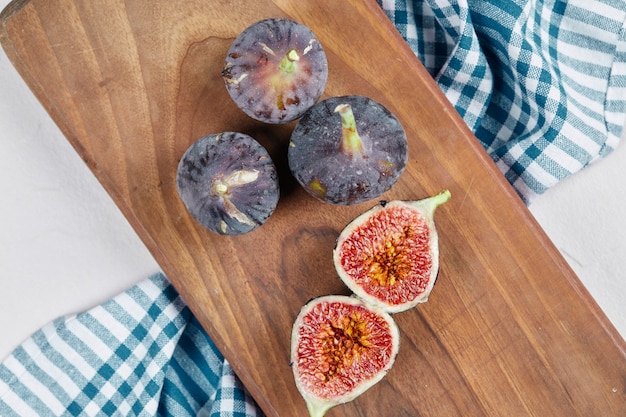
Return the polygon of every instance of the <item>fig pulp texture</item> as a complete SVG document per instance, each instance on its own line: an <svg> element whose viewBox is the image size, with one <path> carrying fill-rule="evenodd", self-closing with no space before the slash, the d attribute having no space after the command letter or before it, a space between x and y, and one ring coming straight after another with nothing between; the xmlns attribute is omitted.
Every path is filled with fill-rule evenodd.
<svg viewBox="0 0 626 417"><path fill-rule="evenodd" d="M328 77L328 66L326 56L321 44L309 28L292 20L271 18L257 22L246 29L235 39L227 53L222 76L229 94L239 108L251 117L262 122L276 124L289 122L298 118L322 96Z"/></svg>
<svg viewBox="0 0 626 417"><path fill-rule="evenodd" d="M408 159L408 146L405 132L399 120L386 108L372 99L361 96L344 96L330 98L320 102L307 111L299 121L292 133L288 153L288 161L291 172L304 189L316 198L332 204L345 205L360 203L378 197L392 187L404 170Z"/></svg>
<svg viewBox="0 0 626 417"><path fill-rule="evenodd" d="M439 256L438 237L434 221L434 213L436 208L450 199L450 192L447 190L439 194L419 201L384 201L357 217L340 233L333 253L334 265L339 276L354 294L369 304L380 308L390 313L395 313L407 310L426 301L433 288L439 268Z"/></svg>
<svg viewBox="0 0 626 417"><path fill-rule="evenodd" d="M353 297L331 295L313 299L302 308L293 326L291 346L291 364L297 387L306 402L311 417L322 417L331 407L351 401L381 380L392 366L399 348L399 330L390 315L374 307L368 306L358 299Z"/></svg>
<svg viewBox="0 0 626 417"><path fill-rule="evenodd" d="M208 229L219 234L234 235L246 233L265 223L276 208L279 197L279 187L277 171L273 162L266 150L253 137L237 132L224 132L203 137L190 146L181 158L178 166L176 183L178 192L186 208L197 221Z"/></svg>

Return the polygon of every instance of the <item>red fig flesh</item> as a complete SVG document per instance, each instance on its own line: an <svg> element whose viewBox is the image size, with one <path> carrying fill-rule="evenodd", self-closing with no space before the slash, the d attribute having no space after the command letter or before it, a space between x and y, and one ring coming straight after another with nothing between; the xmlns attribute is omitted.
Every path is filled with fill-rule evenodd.
<svg viewBox="0 0 626 417"><path fill-rule="evenodd" d="M439 194L419 201L400 201L382 202L359 216L346 226L339 236L333 253L334 263L338 274L345 284L360 298L370 305L376 306L390 313L395 313L407 310L426 301L434 286L439 267L439 257L438 236L434 221L435 208L449 200L451 194L447 190Z"/></svg>
<svg viewBox="0 0 626 417"><path fill-rule="evenodd" d="M291 361L296 384L307 405L311 417L322 417L330 408L353 400L382 379L394 363L399 347L399 332L397 326L390 315L374 307L368 306L355 297L332 295L313 299L302 308L294 324L292 334Z"/></svg>

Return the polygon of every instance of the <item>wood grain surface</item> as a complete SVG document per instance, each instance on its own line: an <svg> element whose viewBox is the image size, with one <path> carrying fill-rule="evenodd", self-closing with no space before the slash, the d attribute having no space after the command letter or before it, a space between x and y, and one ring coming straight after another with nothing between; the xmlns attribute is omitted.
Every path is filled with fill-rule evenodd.
<svg viewBox="0 0 626 417"><path fill-rule="evenodd" d="M249 119L231 103L220 76L225 53L236 35L251 23L266 17L290 17L308 25L322 41L329 59L329 82L324 96L359 94L379 100L399 117L408 133L410 150L408 168L385 199L419 199L449 188L453 198L435 213L440 237L441 270L429 303L395 316L402 335L397 363L385 379L354 402L331 410L328 416L626 416L626 347L622 340L377 5L374 0L319 1L315 0L167 0L34 0L13 2L2 12L1 42L12 62L72 145L99 179L268 416L306 416L306 408L295 387L289 365L290 326L302 305L313 296L348 293L333 270L331 255L335 240L345 223L375 203L346 207L326 205L306 195L289 175L285 150L293 124L272 127ZM275 213L263 227L240 237L222 237L207 232L192 219L177 196L174 179L178 160L193 141L206 134L230 130L248 132L266 146L279 168L282 196Z"/></svg>

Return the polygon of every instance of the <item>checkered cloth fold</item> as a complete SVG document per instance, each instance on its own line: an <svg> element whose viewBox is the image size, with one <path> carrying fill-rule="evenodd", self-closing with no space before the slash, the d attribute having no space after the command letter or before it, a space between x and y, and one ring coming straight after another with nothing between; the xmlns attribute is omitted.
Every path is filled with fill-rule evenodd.
<svg viewBox="0 0 626 417"><path fill-rule="evenodd" d="M104 416L251 417L263 415L235 375L232 369L185 305L176 291L162 274L157 274L103 304L83 313L58 319L39 330L0 364L0 417L58 416Z"/></svg>
<svg viewBox="0 0 626 417"><path fill-rule="evenodd" d="M626 110L626 5L625 1L595 0L545 1L469 0L378 0L391 20L525 202L614 149L620 138ZM58 319L34 334L0 364L0 417L57 416L263 416L230 367L164 276L160 273L88 312Z"/></svg>
<svg viewBox="0 0 626 417"><path fill-rule="evenodd" d="M418 57L520 196L528 203L554 185L611 152L619 142L626 115L626 4L625 0L554 0L550 1L504 0L377 0Z"/></svg>

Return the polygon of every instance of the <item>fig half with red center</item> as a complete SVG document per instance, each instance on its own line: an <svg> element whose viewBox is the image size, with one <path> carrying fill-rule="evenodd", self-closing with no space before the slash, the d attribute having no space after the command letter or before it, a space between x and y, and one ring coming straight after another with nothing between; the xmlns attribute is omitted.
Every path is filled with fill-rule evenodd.
<svg viewBox="0 0 626 417"><path fill-rule="evenodd" d="M368 306L358 299L353 297L331 295L313 299L302 308L293 326L291 346L291 364L297 387L305 401L311 417L322 417L330 408L353 400L382 379L394 363L399 347L399 332L397 326L390 315L374 307Z"/></svg>
<svg viewBox="0 0 626 417"><path fill-rule="evenodd" d="M275 209L279 198L279 187L277 171L270 156L262 145L249 135L236 132L226 132L208 135L198 140L189 147L182 157L178 166L176 182L178 192L186 208L197 221L211 231L225 235L236 235L249 232L266 222Z"/></svg>
<svg viewBox="0 0 626 417"><path fill-rule="evenodd" d="M392 187L405 169L408 157L408 145L405 132L399 120L386 108L372 99L362 96L345 96L326 99L311 107L299 121L291 135L288 153L288 161L292 174L308 193L321 200L332 204L345 205L356 204L378 197Z"/></svg>
<svg viewBox="0 0 626 417"><path fill-rule="evenodd" d="M439 267L439 257L438 236L434 221L434 213L436 208L450 199L450 192L447 190L439 194L419 201L384 201L359 216L346 226L339 236L333 254L334 264L338 274L345 284L360 298L370 305L376 306L390 313L395 313L407 310L426 301L434 286Z"/></svg>
<svg viewBox="0 0 626 417"><path fill-rule="evenodd" d="M324 91L328 76L327 58L321 44L310 29L304 25L289 19L270 18L255 23L240 33L228 50L222 75L229 94L239 108L251 117L262 122L274 124L287 123L298 118L320 98Z"/></svg>

